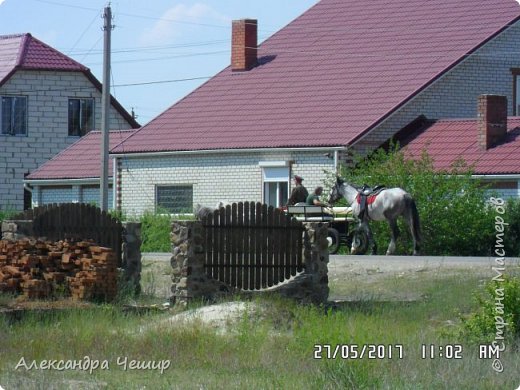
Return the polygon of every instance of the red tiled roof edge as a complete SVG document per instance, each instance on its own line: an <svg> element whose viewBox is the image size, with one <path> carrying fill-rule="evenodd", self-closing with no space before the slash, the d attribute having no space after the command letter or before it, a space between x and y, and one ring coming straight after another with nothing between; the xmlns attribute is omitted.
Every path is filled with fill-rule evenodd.
<svg viewBox="0 0 520 390"><path fill-rule="evenodd" d="M73 179L72 177L54 178L45 177L41 177L33 178L43 171L47 169L47 164L55 162L60 159L63 155L67 154L72 149L78 146L80 143L88 141L89 138L96 137L102 132L98 130L92 130L84 136L79 139L44 163L30 173L25 179L26 180L34 181L41 180L68 180ZM125 139L131 135L137 130L131 129L127 129L123 130L112 130L111 133L129 133ZM99 178L99 174L98 176L81 177L81 179L90 178ZM109 169L109 177L111 177L112 173Z"/></svg>

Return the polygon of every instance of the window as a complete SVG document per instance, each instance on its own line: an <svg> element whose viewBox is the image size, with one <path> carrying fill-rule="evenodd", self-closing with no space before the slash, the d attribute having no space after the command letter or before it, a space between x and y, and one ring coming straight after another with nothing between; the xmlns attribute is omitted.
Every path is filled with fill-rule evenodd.
<svg viewBox="0 0 520 390"><path fill-rule="evenodd" d="M94 128L94 99L69 99L68 114L68 136L82 136L86 134Z"/></svg>
<svg viewBox="0 0 520 390"><path fill-rule="evenodd" d="M156 186L156 211L175 214L184 213L193 213L193 185L177 185L175 186Z"/></svg>
<svg viewBox="0 0 520 390"><path fill-rule="evenodd" d="M512 68L509 70L511 70L513 77L513 94L512 92L513 100L512 105L513 111L512 115L517 116L515 115L520 115L520 68Z"/></svg>
<svg viewBox="0 0 520 390"><path fill-rule="evenodd" d="M1 126L1 133L5 135L27 135L27 97L21 96L2 96L1 101L1 116L0 120Z"/></svg>
<svg viewBox="0 0 520 390"><path fill-rule="evenodd" d="M264 167L263 169L264 193L263 198L264 203L274 207L280 207L286 204L288 199L289 175L289 167Z"/></svg>

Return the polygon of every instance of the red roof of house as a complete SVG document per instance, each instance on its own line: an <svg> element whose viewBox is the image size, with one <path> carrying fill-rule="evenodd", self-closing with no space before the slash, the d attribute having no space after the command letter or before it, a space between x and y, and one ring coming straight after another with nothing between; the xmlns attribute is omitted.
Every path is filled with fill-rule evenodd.
<svg viewBox="0 0 520 390"><path fill-rule="evenodd" d="M101 166L101 132L97 131L92 131L42 165L25 178L28 180L70 179L100 178ZM111 148L120 143L136 130L122 130L120 131L111 131L109 138L109 147ZM109 176L112 176L112 159L109 159Z"/></svg>
<svg viewBox="0 0 520 390"><path fill-rule="evenodd" d="M0 36L0 85L4 83L4 79L8 78L11 72L18 69L55 70L76 71L85 72L89 69L70 58L28 34L18 34L12 35Z"/></svg>
<svg viewBox="0 0 520 390"><path fill-rule="evenodd" d="M94 76L88 68L53 48L33 37L31 34L26 33L20 34L0 36L0 86L6 83L17 70L69 71L82 72L93 84L101 92L102 85ZM134 129L140 126L131 115L122 107L118 101L111 97L111 103Z"/></svg>
<svg viewBox="0 0 520 390"><path fill-rule="evenodd" d="M473 119L449 120L440 120L412 135L402 143L406 154L413 158L419 157L425 149L433 160L434 168L438 170L449 170L453 163L460 159L464 160L468 165L473 166L474 174L520 174L520 117L508 118L508 133L502 142L491 148L486 150L480 147L477 141L477 121Z"/></svg>
<svg viewBox="0 0 520 390"><path fill-rule="evenodd" d="M308 147L349 145L460 61L520 17L520 5L514 0L385 0L365 1L343 0L322 0L258 47L259 65L247 72L234 72L227 68L136 132L121 145L113 149L113 153L251 148Z"/></svg>

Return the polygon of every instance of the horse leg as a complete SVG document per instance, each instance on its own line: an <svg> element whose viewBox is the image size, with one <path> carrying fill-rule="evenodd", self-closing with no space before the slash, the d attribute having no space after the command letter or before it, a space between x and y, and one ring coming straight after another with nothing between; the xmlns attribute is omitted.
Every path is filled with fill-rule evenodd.
<svg viewBox="0 0 520 390"><path fill-rule="evenodd" d="M373 234L368 223L369 222L364 222L367 233L369 246L370 249L370 244L372 244L372 250L371 254L374 255L378 254L377 253L377 244L375 240L374 239Z"/></svg>
<svg viewBox="0 0 520 390"><path fill-rule="evenodd" d="M408 206L405 212L405 219L410 229L413 241L413 256L419 255L420 245L420 224L418 212L414 201L411 198L408 202Z"/></svg>
<svg viewBox="0 0 520 390"><path fill-rule="evenodd" d="M398 238L399 234L399 230L396 219L389 219L388 222L390 226L391 230L391 240L388 247L386 254L387 255L392 255L395 253L396 247L396 242Z"/></svg>

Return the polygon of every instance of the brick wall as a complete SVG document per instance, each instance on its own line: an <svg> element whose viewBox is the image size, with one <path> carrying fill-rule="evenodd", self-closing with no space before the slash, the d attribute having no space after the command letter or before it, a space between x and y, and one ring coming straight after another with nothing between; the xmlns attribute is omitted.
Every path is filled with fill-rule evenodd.
<svg viewBox="0 0 520 390"><path fill-rule="evenodd" d="M0 209L21 209L23 205L23 182L24 174L31 171L77 140L78 137L68 137L68 98L95 98L95 127L99 126L101 119L101 94L82 73L66 72L18 71L7 83L0 88L0 95L7 94L28 96L28 136L20 136L0 135ZM127 129L131 127L116 110L111 108L111 129Z"/></svg>
<svg viewBox="0 0 520 390"><path fill-rule="evenodd" d="M121 168L122 183L121 194L123 211L131 215L155 210L155 185L193 185L193 203L213 207L220 201L234 202L239 201L262 201L262 168L258 162L271 161L294 161L290 171L292 175L297 174L304 177L304 183L309 192L319 185L323 185L324 170L333 171L333 161L319 152L267 152L193 155L178 155L174 157L168 157L126 158L122 160Z"/></svg>

